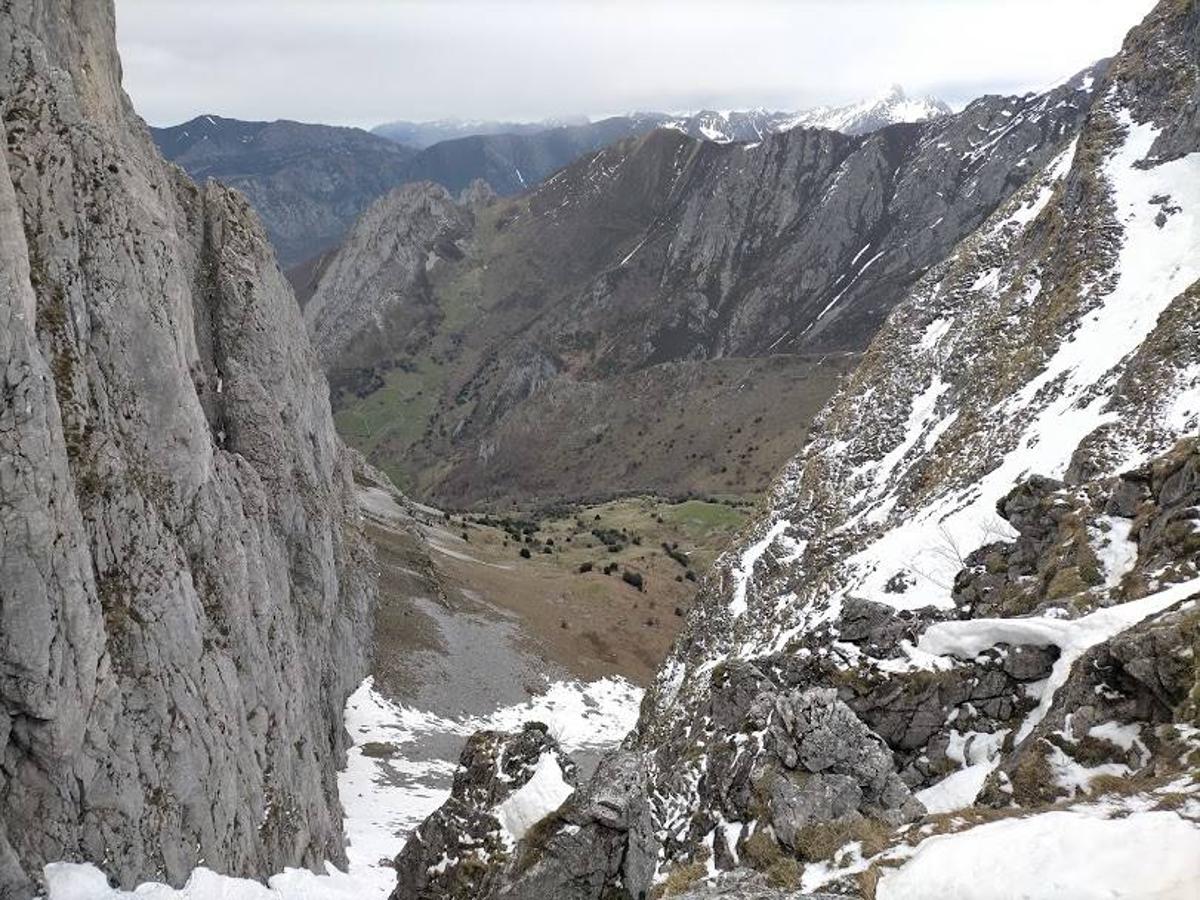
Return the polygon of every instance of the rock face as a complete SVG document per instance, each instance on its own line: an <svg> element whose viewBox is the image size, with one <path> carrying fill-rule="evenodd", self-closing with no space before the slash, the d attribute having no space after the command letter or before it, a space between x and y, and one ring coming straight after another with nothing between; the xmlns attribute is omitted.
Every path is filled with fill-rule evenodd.
<svg viewBox="0 0 1200 900"><path fill-rule="evenodd" d="M593 471L592 490L641 489L672 493L695 487L683 472L704 472L710 491L761 489L803 433L771 434L754 402L707 403L727 379L718 370L732 359L772 359L780 369L767 387L796 408L816 409L828 396L841 364L864 349L899 297L1073 139L1092 101L1093 71L1043 96L980 99L961 113L914 125L895 125L861 138L806 128L769 136L756 146L697 141L671 129L624 141L577 161L535 190L476 213L473 226L459 241L460 258L443 258L413 290L372 283L374 265L357 275L352 261L386 246L398 257L427 257L424 231L399 216L371 213L341 250L350 279L327 272L314 295L328 310L368 306L376 311L347 342L354 351L328 362L332 370L355 369L363 390L339 405L356 423L383 419L395 397L412 397L429 424L401 443L385 428L353 438L380 465L406 468L419 487L451 503L579 491L574 471L555 472L555 460L571 459ZM685 428L717 405L743 411L685 439L692 446L685 465L670 471L656 460L679 457L674 423L663 423L663 411L681 408ZM643 414L628 418L607 398L650 397ZM748 434L739 441L749 458L724 459L728 432ZM610 459L649 458L642 470L623 465L605 482ZM310 318L318 344L325 343L324 326ZM536 437L535 424L555 423ZM426 332L413 333L418 316Z"/></svg>
<svg viewBox="0 0 1200 900"><path fill-rule="evenodd" d="M336 366L343 356L356 357L364 348L351 343L365 333L377 331L380 323L387 322L387 338L402 350L423 339L430 327L428 319L439 314L431 296L428 272L437 265L462 259L459 243L469 232L474 221L467 207L459 205L444 187L427 182L402 186L372 204L351 233L344 248L334 255L324 270L317 290L305 307L305 317L324 365L336 375L333 381L335 392L348 382L353 385L355 373L365 373L363 366ZM402 228L385 227L383 223L404 223ZM370 390L370 382L357 389Z"/></svg>
<svg viewBox="0 0 1200 900"><path fill-rule="evenodd" d="M631 898L645 898L651 889L660 848L654 831L650 800L646 793L646 760L636 752L617 751L604 759L590 781L539 826L536 833L519 846L513 867L498 876L494 896L515 900L601 900L618 891Z"/></svg>
<svg viewBox="0 0 1200 900"><path fill-rule="evenodd" d="M3 393L0 410L0 896L31 895L43 863L62 859L93 860L126 885L155 878L178 883L198 864L250 876L344 857L335 774L345 744L340 718L345 697L365 672L372 593L343 448L333 431L325 386L291 295L260 226L241 197L212 183L200 190L160 157L120 88L112 1L14 0L0 9L0 303Z"/></svg>
<svg viewBox="0 0 1200 900"><path fill-rule="evenodd" d="M202 116L177 126L150 130L164 157L182 166L198 183L212 177L245 194L261 218L283 266L293 267L337 245L371 201L410 178L407 167L416 152L358 129L290 122L248 122L213 116Z"/></svg>

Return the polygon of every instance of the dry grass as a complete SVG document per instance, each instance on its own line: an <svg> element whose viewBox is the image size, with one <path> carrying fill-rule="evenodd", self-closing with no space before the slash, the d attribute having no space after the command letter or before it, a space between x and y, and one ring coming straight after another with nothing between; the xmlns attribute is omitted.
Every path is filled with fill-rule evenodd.
<svg viewBox="0 0 1200 900"><path fill-rule="evenodd" d="M856 882L863 900L875 900L877 888L880 878L880 867L876 864L872 864L868 869L856 875Z"/></svg>
<svg viewBox="0 0 1200 900"><path fill-rule="evenodd" d="M1039 744L1031 747L1025 752L1011 775L1012 800L1022 807L1035 807L1055 803L1061 795L1055 781L1053 771L1043 746Z"/></svg>
<svg viewBox="0 0 1200 900"><path fill-rule="evenodd" d="M885 823L872 819L862 819L852 822L838 822L806 825L797 832L796 849L803 861L814 862L832 859L836 852L849 843L857 841L861 844L863 857L873 856L881 852L891 844L895 831Z"/></svg>
<svg viewBox="0 0 1200 900"><path fill-rule="evenodd" d="M785 857L782 849L774 838L766 830L757 830L745 841L741 853L741 858L754 869L765 872Z"/></svg>
<svg viewBox="0 0 1200 900"><path fill-rule="evenodd" d="M695 861L690 863L677 866L672 869L663 883L656 887L651 894L651 900L674 897L684 894L707 873L707 864L703 861Z"/></svg>
<svg viewBox="0 0 1200 900"><path fill-rule="evenodd" d="M1088 792L1090 797L1115 796L1125 797L1149 793L1165 786L1178 778L1180 773L1174 771L1159 775L1136 773L1126 776L1118 776L1102 774L1091 779Z"/></svg>
<svg viewBox="0 0 1200 900"><path fill-rule="evenodd" d="M799 889L804 867L796 860L789 857L784 857L764 871L768 886L788 890Z"/></svg>

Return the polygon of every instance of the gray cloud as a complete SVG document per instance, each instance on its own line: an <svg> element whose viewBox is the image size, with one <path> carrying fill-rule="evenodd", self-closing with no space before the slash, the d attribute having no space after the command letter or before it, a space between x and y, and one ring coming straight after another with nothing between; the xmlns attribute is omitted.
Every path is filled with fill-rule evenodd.
<svg viewBox="0 0 1200 900"><path fill-rule="evenodd" d="M960 104L982 93L1023 91L1047 85L1118 49L1125 33L1154 5L1148 0L586 0L116 0L126 87L140 111L152 124L171 124L204 112L253 119L282 118L368 126L385 120L457 117L531 119L570 113L602 114L641 109L679 110L760 106L789 109L861 98L897 81L914 93L933 93Z"/></svg>

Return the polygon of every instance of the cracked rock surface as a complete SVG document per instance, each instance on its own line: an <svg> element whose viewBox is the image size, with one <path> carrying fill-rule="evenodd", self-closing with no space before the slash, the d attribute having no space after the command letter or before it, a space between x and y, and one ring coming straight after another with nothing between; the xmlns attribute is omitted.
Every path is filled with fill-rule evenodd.
<svg viewBox="0 0 1200 900"><path fill-rule="evenodd" d="M65 859L93 861L126 886L151 879L180 883L197 864L243 876L344 858L335 773L346 744L340 718L345 697L365 673L372 591L344 451L332 427L325 386L296 306L259 224L241 196L212 184L199 188L159 157L121 88L112 1L12 0L0 6L0 482L0 897L30 896L44 862Z"/></svg>

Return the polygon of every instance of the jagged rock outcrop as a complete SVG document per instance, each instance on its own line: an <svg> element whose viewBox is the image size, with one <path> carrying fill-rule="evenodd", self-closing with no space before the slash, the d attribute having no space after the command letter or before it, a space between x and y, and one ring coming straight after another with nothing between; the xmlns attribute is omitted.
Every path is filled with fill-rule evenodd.
<svg viewBox="0 0 1200 900"><path fill-rule="evenodd" d="M398 880L392 900L424 900L502 898L509 900L602 900L615 888L645 899L653 883L659 849L652 822L644 757L638 754L617 751L605 758L586 785L578 786L575 766L541 723L531 722L520 733L479 732L469 740L462 754L450 798L411 835L396 861Z"/></svg>
<svg viewBox="0 0 1200 900"><path fill-rule="evenodd" d="M470 738L461 755L450 798L411 835L395 862L398 875L392 900L440 900L488 897L501 873L510 866L520 840L576 788L576 768L541 723L530 722L519 733L479 732Z"/></svg>
<svg viewBox="0 0 1200 900"><path fill-rule="evenodd" d="M509 900L602 900L616 891L632 898L644 898L650 892L655 874L659 848L654 832L647 786L645 759L640 754L617 751L604 758L589 782L537 826L537 830L518 847L513 867L498 876L494 897Z"/></svg>
<svg viewBox="0 0 1200 900"><path fill-rule="evenodd" d="M326 389L292 297L261 228L242 197L212 183L200 189L160 158L121 89L112 1L13 0L0 8L0 320L0 896L30 896L45 862L63 859L95 862L124 885L153 879L179 883L199 864L244 876L344 859L335 773L346 742L340 719L345 698L365 673L372 585L344 453L331 422Z"/></svg>
<svg viewBox="0 0 1200 900"><path fill-rule="evenodd" d="M534 190L479 211L457 244L462 256L441 259L420 290L405 292L374 280L375 265L359 266L354 261L385 246L398 256L427 257L428 241L399 208L369 214L343 248L345 277L328 270L317 291L329 310L371 307L334 343L351 348L340 358L325 356L336 384L352 369L357 390L341 394L335 406L362 428L351 436L376 462L406 469L421 490L453 504L531 494L577 496L581 484L557 462L568 458L592 471L590 490L747 491L761 489L805 435L810 415L829 395L839 373L868 343L892 307L912 285L1073 139L1090 105L1100 66L1043 95L981 98L957 115L893 126L858 138L815 128L770 135L757 144L717 144L665 129L615 144L575 162ZM782 418L726 394L748 382L800 414ZM413 409L427 421L404 438L385 424L391 408ZM326 324L309 317L318 346L326 346ZM625 409L629 395L649 398L635 416ZM746 434L736 455L726 452L730 433ZM611 465L630 456L647 460L645 465Z"/></svg>

